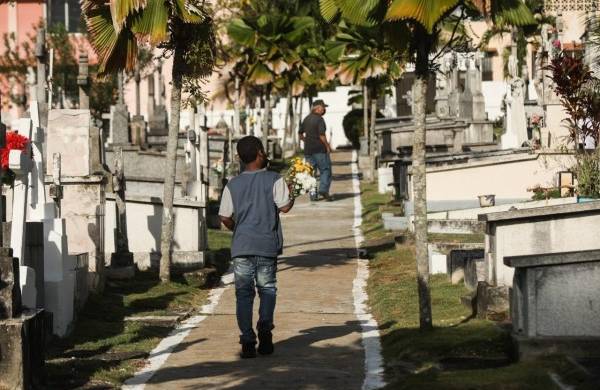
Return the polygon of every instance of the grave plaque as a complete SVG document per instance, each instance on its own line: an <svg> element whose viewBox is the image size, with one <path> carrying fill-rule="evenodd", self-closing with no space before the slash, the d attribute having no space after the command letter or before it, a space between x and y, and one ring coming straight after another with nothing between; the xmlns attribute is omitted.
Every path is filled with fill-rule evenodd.
<svg viewBox="0 0 600 390"><path fill-rule="evenodd" d="M149 121L149 136L168 136L168 114L165 105L159 105L155 107L154 112Z"/></svg>
<svg viewBox="0 0 600 390"><path fill-rule="evenodd" d="M111 121L110 125L112 132L112 144L119 145L129 144L129 114L127 110L127 106L124 104L117 104L111 107Z"/></svg>

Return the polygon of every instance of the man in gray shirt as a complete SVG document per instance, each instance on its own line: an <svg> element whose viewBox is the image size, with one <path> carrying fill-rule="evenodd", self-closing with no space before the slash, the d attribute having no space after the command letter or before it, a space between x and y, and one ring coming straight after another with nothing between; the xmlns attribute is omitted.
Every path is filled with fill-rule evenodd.
<svg viewBox="0 0 600 390"><path fill-rule="evenodd" d="M306 160L320 173L319 184L319 195L326 200L332 200L329 193L331 182L331 161L330 157L331 149L326 136L326 125L323 116L326 112L326 105L323 100L314 100L312 107L311 112L302 122L299 131L300 139L304 141L304 152ZM312 200L317 200L320 198L312 196Z"/></svg>
<svg viewBox="0 0 600 390"><path fill-rule="evenodd" d="M256 336L252 324L253 303L257 288L260 298L259 319L257 325L259 343L258 352L264 355L273 353L272 333L276 294L276 281L277 257L282 253L283 239L279 213L287 213L292 209L294 201L290 196L289 188L284 179L277 173L266 170L267 157L261 141L253 136L246 136L239 140L237 146L238 154L246 169L239 175L231 179L223 191L219 213L221 221L228 229L233 231L231 254L233 262L236 292L236 313L242 347L241 358L252 358L256 356Z"/></svg>

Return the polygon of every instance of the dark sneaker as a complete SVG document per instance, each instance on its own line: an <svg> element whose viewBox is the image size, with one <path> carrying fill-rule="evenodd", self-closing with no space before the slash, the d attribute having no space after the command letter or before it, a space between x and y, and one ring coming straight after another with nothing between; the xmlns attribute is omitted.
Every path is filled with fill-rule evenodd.
<svg viewBox="0 0 600 390"><path fill-rule="evenodd" d="M268 331L266 332L259 332L258 334L259 342L258 353L262 355L268 355L273 353L274 351L274 346L272 340L272 332Z"/></svg>
<svg viewBox="0 0 600 390"><path fill-rule="evenodd" d="M330 194L326 193L321 193L319 194L321 198L327 201L333 201L333 197Z"/></svg>
<svg viewBox="0 0 600 390"><path fill-rule="evenodd" d="M242 350L240 354L240 357L244 359L249 358L254 358L257 356L256 351L255 343L242 343Z"/></svg>

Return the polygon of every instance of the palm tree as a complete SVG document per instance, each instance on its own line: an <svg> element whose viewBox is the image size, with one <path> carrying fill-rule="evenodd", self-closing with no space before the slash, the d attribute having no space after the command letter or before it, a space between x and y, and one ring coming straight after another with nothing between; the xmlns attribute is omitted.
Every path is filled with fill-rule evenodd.
<svg viewBox="0 0 600 390"><path fill-rule="evenodd" d="M286 72L289 74L308 71L302 63L302 59L296 50L310 34L311 30L314 26L314 18L306 16L291 16L281 13L276 13L267 15L258 13L233 19L228 25L227 29L229 37L236 43L243 54L249 66L247 78L248 82L264 88L265 108L262 120L263 126L263 142L266 148L268 144L268 135L270 124L271 96L274 89L284 89L286 85L286 80L283 76Z"/></svg>
<svg viewBox="0 0 600 390"><path fill-rule="evenodd" d="M431 297L430 299L427 236L427 208L426 185L425 146L426 95L428 80L433 68L429 57L439 49L440 33L445 20L465 4L460 0L385 0L375 1L353 0L320 0L322 16L329 20L333 20L340 15L353 23L365 25L383 25L388 32L387 37L400 55L406 56L407 60L415 65L415 81L413 87L413 103L414 137L412 163L417 273L417 284L418 288L420 328L425 330L432 328ZM483 5L480 11L486 15L491 15L493 19L501 17L514 24L523 25L532 23L532 15L520 0L496 0L490 2L478 1ZM449 48L451 44L445 43L442 50Z"/></svg>
<svg viewBox="0 0 600 390"><path fill-rule="evenodd" d="M159 0L115 0L108 2L101 0L82 0L82 9L92 45L98 57L100 74L121 72L122 70L133 71L137 60L138 51L138 42L148 42L163 49L173 56L171 103L171 111L166 156L166 167L163 200L163 213L161 239L160 279L163 283L170 281L170 270L174 224L173 205L176 168L176 152L183 90L201 99L200 80L212 72L214 61L214 37L211 17L202 0L177 0L170 2Z"/></svg>
<svg viewBox="0 0 600 390"><path fill-rule="evenodd" d="M382 25L370 26L350 25L343 20L339 22L337 34L330 40L326 42L326 53L328 61L335 66L337 76L342 84L363 84L363 94L362 98L364 117L364 133L370 140L369 144L370 166L370 178L374 181L376 161L376 147L374 130L378 99L392 82L401 75L402 70L399 64L401 60L394 49L381 39L383 32ZM366 113L371 112L370 124Z"/></svg>

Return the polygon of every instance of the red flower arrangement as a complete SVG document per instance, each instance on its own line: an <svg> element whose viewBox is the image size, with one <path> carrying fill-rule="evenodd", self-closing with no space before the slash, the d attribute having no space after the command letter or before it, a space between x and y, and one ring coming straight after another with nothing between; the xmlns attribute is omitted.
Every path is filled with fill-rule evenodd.
<svg viewBox="0 0 600 390"><path fill-rule="evenodd" d="M28 138L19 134L15 132L6 132L6 146L0 149L0 167L4 170L9 170L9 154L11 150L19 150L24 151L29 143L30 142Z"/></svg>

